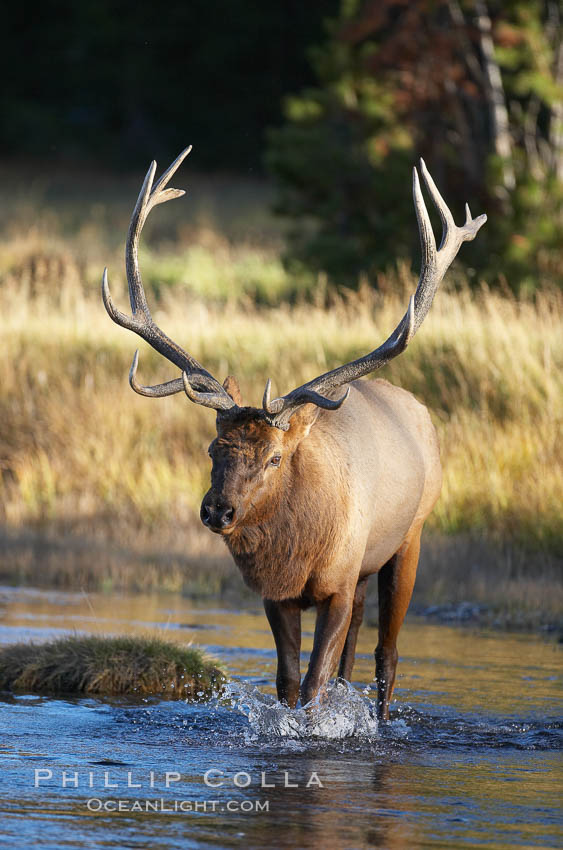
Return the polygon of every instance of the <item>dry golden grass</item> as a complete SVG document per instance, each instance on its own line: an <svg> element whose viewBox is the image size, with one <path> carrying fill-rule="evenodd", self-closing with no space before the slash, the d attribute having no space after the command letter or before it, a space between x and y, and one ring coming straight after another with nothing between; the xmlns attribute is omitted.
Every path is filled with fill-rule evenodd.
<svg viewBox="0 0 563 850"><path fill-rule="evenodd" d="M111 323L97 297L56 291L66 307L40 295L21 299L8 284L2 292L0 383L0 461L3 471L0 508L3 522L12 527L78 517L105 518L117 534L121 522L141 527L165 521L182 523L197 509L210 475L206 447L214 432L213 414L179 396L153 401L132 394L126 377L137 338ZM379 374L413 391L431 410L439 431L445 472L442 497L429 522L445 532L475 529L553 549L561 541L561 444L557 438L562 414L560 296L540 294L534 304L517 302L483 291L476 299L467 292L444 292L438 295L428 319L408 351ZM283 393L311 376L370 349L394 327L404 308L404 298L377 296L366 290L346 298L333 298L329 308L305 304L260 310L247 304L209 305L186 296L162 298L155 314L160 325L217 375L237 374L247 403L258 404L266 379L272 375L276 390ZM147 383L169 378L175 371L141 342L140 376Z"/></svg>

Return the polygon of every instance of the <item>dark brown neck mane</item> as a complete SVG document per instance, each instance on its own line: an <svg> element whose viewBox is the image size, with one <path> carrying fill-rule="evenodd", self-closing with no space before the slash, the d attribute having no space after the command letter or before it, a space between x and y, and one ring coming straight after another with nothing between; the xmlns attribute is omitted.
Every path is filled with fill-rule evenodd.
<svg viewBox="0 0 563 850"><path fill-rule="evenodd" d="M225 540L246 584L265 598L276 600L300 597L311 573L316 566L327 562L339 541L344 498L334 479L336 472L315 460L316 442L309 437L301 443L283 472L284 477L267 519L249 516Z"/></svg>

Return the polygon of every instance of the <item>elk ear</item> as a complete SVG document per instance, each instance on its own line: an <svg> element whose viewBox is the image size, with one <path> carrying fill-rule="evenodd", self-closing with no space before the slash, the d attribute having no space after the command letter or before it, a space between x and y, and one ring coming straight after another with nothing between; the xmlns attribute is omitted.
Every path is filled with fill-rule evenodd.
<svg viewBox="0 0 563 850"><path fill-rule="evenodd" d="M223 383L223 387L229 395L233 400L237 406L243 406L241 391L237 379L233 376L227 376Z"/></svg>
<svg viewBox="0 0 563 850"><path fill-rule="evenodd" d="M301 431L300 438L302 439L308 435L320 412L320 408L313 404L307 403L297 409L290 420L290 432L297 434Z"/></svg>

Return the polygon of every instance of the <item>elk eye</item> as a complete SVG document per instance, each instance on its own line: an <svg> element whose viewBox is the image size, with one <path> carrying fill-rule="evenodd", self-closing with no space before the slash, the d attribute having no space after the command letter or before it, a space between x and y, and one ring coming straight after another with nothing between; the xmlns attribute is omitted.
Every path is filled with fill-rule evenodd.
<svg viewBox="0 0 563 850"><path fill-rule="evenodd" d="M279 467L279 466L281 462L281 456L279 455L275 455L270 459L270 463L272 466Z"/></svg>

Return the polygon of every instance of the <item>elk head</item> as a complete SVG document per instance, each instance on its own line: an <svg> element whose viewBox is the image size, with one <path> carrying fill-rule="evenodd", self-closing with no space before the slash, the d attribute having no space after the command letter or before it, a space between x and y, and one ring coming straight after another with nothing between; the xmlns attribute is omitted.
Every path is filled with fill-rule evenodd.
<svg viewBox="0 0 563 850"><path fill-rule="evenodd" d="M203 524L213 531L228 535L241 521L246 525L256 525L270 518L277 509L284 489L282 485L288 481L291 461L300 443L308 435L320 408L306 403L296 410L287 428L273 426L264 411L249 407L243 407L238 384L230 375L224 383L224 387L236 403L228 412L219 412L216 421L217 435L209 447L209 454L212 460L211 487L203 499L200 514Z"/></svg>
<svg viewBox="0 0 563 850"><path fill-rule="evenodd" d="M102 295L105 308L113 321L139 335L181 371L182 376L155 386L143 386L137 382L138 350L134 356L129 376L130 386L139 394L155 398L183 391L192 402L216 409L217 436L208 448L212 460L211 487L201 503L201 520L212 531L227 535L241 524L253 525L264 520L276 510L282 482L288 477L292 459L301 443L307 436L320 410L336 410L345 402L351 389L339 393L341 387L378 369L403 351L425 318L440 282L463 242L473 240L486 218L484 214L473 220L467 205L465 225L458 227L421 159L420 166L424 182L441 218L443 231L441 245L437 248L420 186L417 170L413 168L413 194L422 250L422 268L417 288L402 319L385 342L368 354L321 375L281 397L271 399L271 380L267 381L261 408L244 407L236 378L228 377L222 385L194 358L173 341L154 323L148 307L139 269L138 248L140 233L149 213L154 206L183 195L185 191L165 187L190 151L188 146L155 184L156 161L151 164L132 215L126 245L126 268L132 316L122 313L114 305L110 294L106 268L102 283Z"/></svg>

